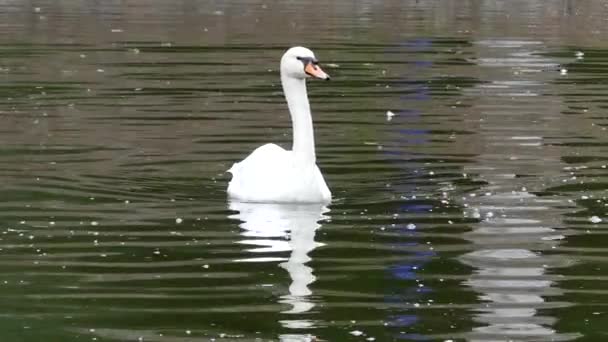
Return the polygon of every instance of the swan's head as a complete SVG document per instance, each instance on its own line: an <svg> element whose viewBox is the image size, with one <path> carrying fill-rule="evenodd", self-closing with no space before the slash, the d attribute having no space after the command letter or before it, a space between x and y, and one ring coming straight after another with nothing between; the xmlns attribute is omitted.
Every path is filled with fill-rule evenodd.
<svg viewBox="0 0 608 342"><path fill-rule="evenodd" d="M298 79L304 79L308 77L313 77L325 80L329 80L330 76L323 71L318 65L318 61L311 50L303 47L293 47L286 51L281 60L281 64L280 66L282 75Z"/></svg>

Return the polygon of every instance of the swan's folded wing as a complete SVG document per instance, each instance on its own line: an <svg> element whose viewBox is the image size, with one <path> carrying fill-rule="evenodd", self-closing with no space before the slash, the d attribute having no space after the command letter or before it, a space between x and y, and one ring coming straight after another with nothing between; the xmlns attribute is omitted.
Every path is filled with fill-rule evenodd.
<svg viewBox="0 0 608 342"><path fill-rule="evenodd" d="M228 171L232 174L232 179L229 184L228 189L228 194L234 198L246 201L256 201L260 197L266 197L272 195L267 193L282 183L281 176L289 173L284 169L289 166L289 152L274 144L266 144L256 149L246 158L242 161L234 164Z"/></svg>

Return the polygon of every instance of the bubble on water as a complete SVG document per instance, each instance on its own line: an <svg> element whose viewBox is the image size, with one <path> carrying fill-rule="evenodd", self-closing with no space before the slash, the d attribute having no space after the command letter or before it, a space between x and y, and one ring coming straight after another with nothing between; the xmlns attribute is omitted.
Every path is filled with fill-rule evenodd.
<svg viewBox="0 0 608 342"><path fill-rule="evenodd" d="M396 114L392 112L393 111L390 111L390 110L386 112L386 119L387 121L391 121L392 119L395 115Z"/></svg>

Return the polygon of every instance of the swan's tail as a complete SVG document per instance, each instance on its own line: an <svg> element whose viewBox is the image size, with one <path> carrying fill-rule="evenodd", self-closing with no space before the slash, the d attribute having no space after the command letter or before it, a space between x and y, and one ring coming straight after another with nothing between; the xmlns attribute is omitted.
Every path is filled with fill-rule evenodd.
<svg viewBox="0 0 608 342"><path fill-rule="evenodd" d="M230 173L234 176L240 171L240 163L234 163L231 168L226 171Z"/></svg>

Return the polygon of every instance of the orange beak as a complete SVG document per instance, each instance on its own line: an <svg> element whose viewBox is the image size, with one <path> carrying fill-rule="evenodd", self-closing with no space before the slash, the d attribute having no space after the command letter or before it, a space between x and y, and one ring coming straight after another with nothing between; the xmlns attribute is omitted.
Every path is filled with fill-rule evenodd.
<svg viewBox="0 0 608 342"><path fill-rule="evenodd" d="M330 80L330 76L323 71L319 66L313 63L308 63L305 67L305 72L309 75L313 77L325 80Z"/></svg>

